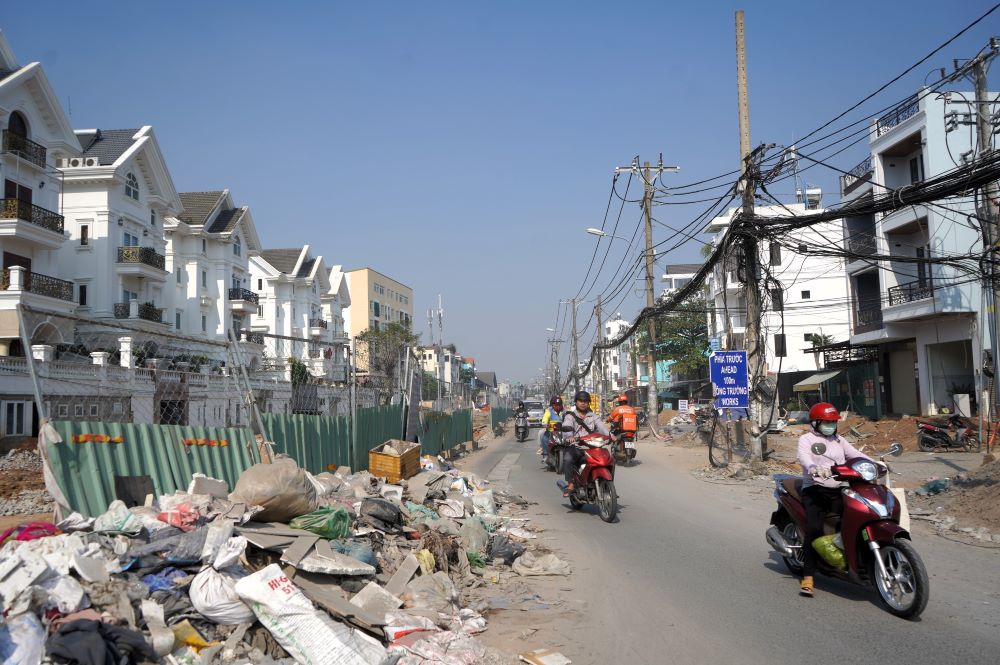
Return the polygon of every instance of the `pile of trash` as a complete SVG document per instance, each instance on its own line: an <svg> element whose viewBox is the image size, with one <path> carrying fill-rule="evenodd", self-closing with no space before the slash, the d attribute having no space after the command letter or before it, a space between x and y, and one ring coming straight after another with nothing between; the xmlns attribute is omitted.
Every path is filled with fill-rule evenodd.
<svg viewBox="0 0 1000 665"><path fill-rule="evenodd" d="M533 534L511 512L527 503L439 460L398 485L346 468L314 476L280 455L269 464L257 464L243 473L231 491L226 482L195 474L187 490L154 497L117 499L96 519L74 513L56 523L25 523L0 535L0 660L6 664L33 665L43 662L90 664L156 662L184 665L219 663L328 663L333 664L514 663L515 659L486 647L474 636L486 629L488 604L479 601L480 612L468 606L487 576L501 570L519 576L570 574L570 566L553 555L528 550ZM152 486L147 477L136 477L134 487Z"/></svg>

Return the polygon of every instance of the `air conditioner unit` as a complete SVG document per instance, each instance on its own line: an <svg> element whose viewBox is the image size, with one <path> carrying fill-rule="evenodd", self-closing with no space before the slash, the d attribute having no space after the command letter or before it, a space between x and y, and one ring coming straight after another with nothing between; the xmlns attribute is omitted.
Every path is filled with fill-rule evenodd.
<svg viewBox="0 0 1000 665"><path fill-rule="evenodd" d="M98 166L98 158L90 156L92 157L77 157L61 158L57 160L57 167L62 168L77 168Z"/></svg>

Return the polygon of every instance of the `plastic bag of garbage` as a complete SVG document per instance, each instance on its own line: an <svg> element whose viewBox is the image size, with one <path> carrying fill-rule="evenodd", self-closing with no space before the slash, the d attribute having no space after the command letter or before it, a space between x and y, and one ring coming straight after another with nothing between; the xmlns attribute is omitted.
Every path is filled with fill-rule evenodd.
<svg viewBox="0 0 1000 665"><path fill-rule="evenodd" d="M377 566L378 561L373 549L368 541L361 539L348 539L346 540L335 540L330 542L332 549L340 553L372 566Z"/></svg>
<svg viewBox="0 0 1000 665"><path fill-rule="evenodd" d="M349 533L350 519L346 510L342 508L322 507L310 513L292 519L289 523L289 527L309 531L328 539L337 539L346 537Z"/></svg>
<svg viewBox="0 0 1000 665"><path fill-rule="evenodd" d="M839 569L844 569L846 566L844 552L836 546L835 542L836 534L819 537L812 541L812 545L815 551L830 565Z"/></svg>
<svg viewBox="0 0 1000 665"><path fill-rule="evenodd" d="M193 608L212 622L221 625L234 625L242 623L252 623L255 618L253 611L239 596L236 591L236 583L246 575L233 568L220 571L212 567L207 567L196 575L189 588L189 595Z"/></svg>
<svg viewBox="0 0 1000 665"><path fill-rule="evenodd" d="M523 554L513 562L512 569L520 575L525 576L550 575L568 575L572 573L572 568L570 564L560 559L552 553L539 556L529 551Z"/></svg>
<svg viewBox="0 0 1000 665"><path fill-rule="evenodd" d="M313 604L283 572L277 564L272 564L236 582L236 591L243 600L248 603L261 623L297 662L321 665L363 665L382 662L386 655L386 650L378 641L331 618L327 613L317 610Z"/></svg>
<svg viewBox="0 0 1000 665"><path fill-rule="evenodd" d="M260 521L274 521L287 523L290 519L312 512L317 509L317 498L315 488L305 472L288 456L279 456L270 464L258 464L245 471L239 478L233 491L228 498L235 503L243 503L249 506L258 505L265 509L254 518Z"/></svg>
<svg viewBox="0 0 1000 665"><path fill-rule="evenodd" d="M496 534L492 536L489 545L488 552L490 560L502 559L506 565L512 565L515 559L523 554L526 549L523 545L514 542L504 535L500 534Z"/></svg>
<svg viewBox="0 0 1000 665"><path fill-rule="evenodd" d="M109 506L107 511L95 519L93 527L93 532L114 533L119 533L131 536L137 535L142 530L142 525L139 519L131 513L121 500L115 500Z"/></svg>
<svg viewBox="0 0 1000 665"><path fill-rule="evenodd" d="M477 514L495 515L497 510L493 492L492 490L487 490L483 492L477 492L472 495L472 499L473 505Z"/></svg>
<svg viewBox="0 0 1000 665"><path fill-rule="evenodd" d="M941 479L933 479L929 481L916 490L915 493L922 496L932 494L936 494L946 490L950 487L951 483L950 479L946 478Z"/></svg>
<svg viewBox="0 0 1000 665"><path fill-rule="evenodd" d="M26 612L7 619L5 623L0 624L0 661L8 665L38 665L42 660L45 650L46 630L33 612Z"/></svg>
<svg viewBox="0 0 1000 665"><path fill-rule="evenodd" d="M403 610L391 610L385 613L385 625L383 629L387 641L392 641L412 633L424 631L437 631L438 629L434 621L426 617L412 614Z"/></svg>
<svg viewBox="0 0 1000 665"><path fill-rule="evenodd" d="M476 552L481 552L485 550L487 546L489 537L484 522L477 516L465 520L460 529L459 534L466 550Z"/></svg>
<svg viewBox="0 0 1000 665"><path fill-rule="evenodd" d="M383 531L396 532L402 522L402 515L397 505L385 499L368 497L363 500L360 510L361 520L367 524Z"/></svg>
<svg viewBox="0 0 1000 665"><path fill-rule="evenodd" d="M459 594L449 576L445 573L440 571L430 575L422 575L411 580L407 586L402 598L405 607L409 609L428 610L446 614L456 614L459 609Z"/></svg>

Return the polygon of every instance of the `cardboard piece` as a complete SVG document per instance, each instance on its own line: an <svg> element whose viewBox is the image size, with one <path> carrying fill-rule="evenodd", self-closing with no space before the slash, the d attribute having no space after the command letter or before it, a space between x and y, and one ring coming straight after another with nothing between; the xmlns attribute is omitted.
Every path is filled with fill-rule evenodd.
<svg viewBox="0 0 1000 665"><path fill-rule="evenodd" d="M570 665L572 661L560 653L549 649L539 649L519 655L519 660L530 665Z"/></svg>

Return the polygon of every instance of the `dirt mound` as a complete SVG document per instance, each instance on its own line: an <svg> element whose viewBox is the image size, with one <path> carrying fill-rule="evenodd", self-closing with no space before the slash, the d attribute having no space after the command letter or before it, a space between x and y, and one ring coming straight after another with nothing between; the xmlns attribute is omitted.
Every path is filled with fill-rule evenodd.
<svg viewBox="0 0 1000 665"><path fill-rule="evenodd" d="M985 527L994 533L1000 533L1000 461L984 455L984 460L992 460L970 473L957 475L948 489L939 494L918 499L918 503L922 504L938 512L954 517L958 524L969 527Z"/></svg>
<svg viewBox="0 0 1000 665"><path fill-rule="evenodd" d="M6 499L15 498L23 491L44 489L41 459L37 452L29 450L14 450L0 458L0 498Z"/></svg>

